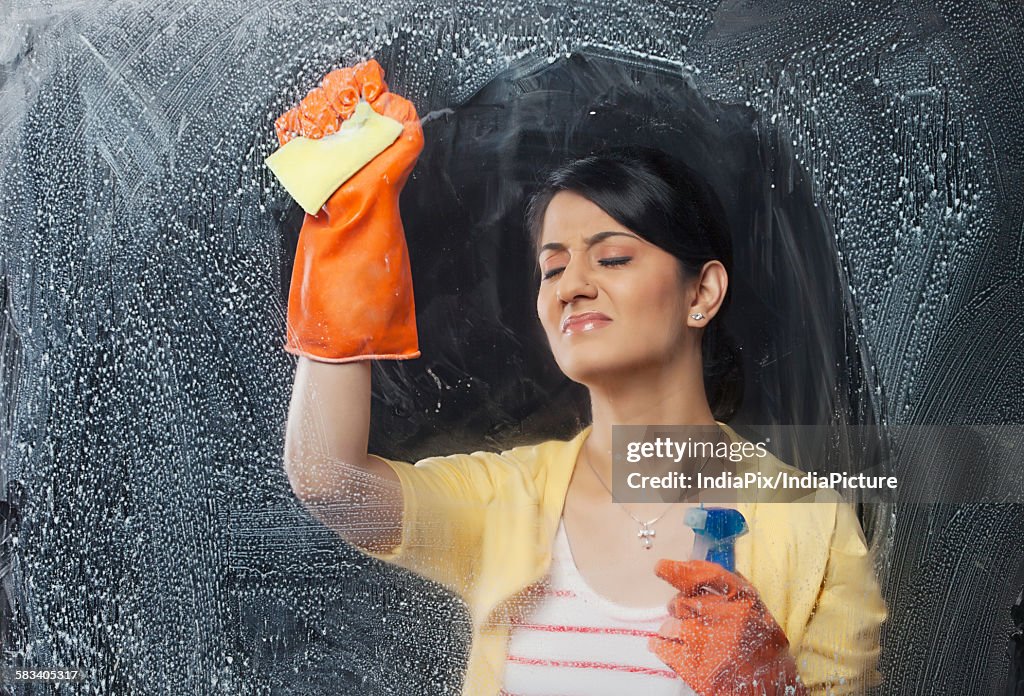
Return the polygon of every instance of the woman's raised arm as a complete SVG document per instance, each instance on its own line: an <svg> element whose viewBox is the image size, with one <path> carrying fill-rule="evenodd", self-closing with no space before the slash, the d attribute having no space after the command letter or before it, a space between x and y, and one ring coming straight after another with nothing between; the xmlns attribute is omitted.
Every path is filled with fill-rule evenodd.
<svg viewBox="0 0 1024 696"><path fill-rule="evenodd" d="M347 540L371 551L387 552L400 543L403 507L400 479L386 462L367 455L370 409L370 361L419 357L410 265L399 210L399 195L424 144L417 112L409 101L387 91L382 68L372 60L332 72L296 106L277 119L275 125L282 147L266 161L307 213L299 236L289 294L286 351L299 356L287 426L284 463L293 491L315 516Z"/></svg>
<svg viewBox="0 0 1024 696"><path fill-rule="evenodd" d="M371 363L364 361L341 364L326 363L300 357L296 371L285 439L284 467L293 491L315 517L351 543L378 553L388 552L400 543L403 501L397 475L384 461L367 455L367 448L370 418Z"/></svg>

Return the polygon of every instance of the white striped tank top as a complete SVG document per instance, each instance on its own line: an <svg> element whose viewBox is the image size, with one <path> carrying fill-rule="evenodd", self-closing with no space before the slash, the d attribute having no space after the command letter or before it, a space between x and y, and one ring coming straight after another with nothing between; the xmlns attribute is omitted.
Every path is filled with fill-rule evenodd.
<svg viewBox="0 0 1024 696"><path fill-rule="evenodd" d="M684 681L647 648L648 638L656 633L668 615L667 607L637 608L618 605L592 591L580 574L572 557L564 525L560 519L552 551L552 562L538 599L525 610L522 617L513 621L501 696L617 696L642 693L646 696L697 696Z"/></svg>

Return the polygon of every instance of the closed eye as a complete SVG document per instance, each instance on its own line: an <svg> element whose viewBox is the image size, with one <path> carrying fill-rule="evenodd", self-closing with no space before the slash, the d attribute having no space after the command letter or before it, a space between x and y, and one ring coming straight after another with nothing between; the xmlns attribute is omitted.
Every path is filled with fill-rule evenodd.
<svg viewBox="0 0 1024 696"><path fill-rule="evenodd" d="M604 267L618 266L626 264L632 260L632 257L626 256L620 257L612 257L601 259L597 262ZM557 267L544 272L542 276L542 280L547 280L554 277L564 271L564 267Z"/></svg>

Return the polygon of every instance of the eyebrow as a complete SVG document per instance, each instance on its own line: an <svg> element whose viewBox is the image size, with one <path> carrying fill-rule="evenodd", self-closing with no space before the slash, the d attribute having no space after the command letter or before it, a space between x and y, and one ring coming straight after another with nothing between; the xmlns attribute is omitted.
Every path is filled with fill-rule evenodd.
<svg viewBox="0 0 1024 696"><path fill-rule="evenodd" d="M618 235L631 237L635 239L641 239L634 234L618 231L601 231L583 240L588 248L600 242L609 237ZM567 249L565 245L559 242L549 242L540 247L539 252L546 250L562 250Z"/></svg>

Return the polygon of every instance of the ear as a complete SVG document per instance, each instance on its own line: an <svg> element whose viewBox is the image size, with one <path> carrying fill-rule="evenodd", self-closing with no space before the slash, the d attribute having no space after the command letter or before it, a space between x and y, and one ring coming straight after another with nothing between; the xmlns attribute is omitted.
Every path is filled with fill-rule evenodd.
<svg viewBox="0 0 1024 696"><path fill-rule="evenodd" d="M728 274L722 263L716 259L704 264L695 282L695 295L687 313L687 325L692 328L704 328L718 312L726 296L728 288ZM691 315L702 314L702 318L696 319Z"/></svg>

